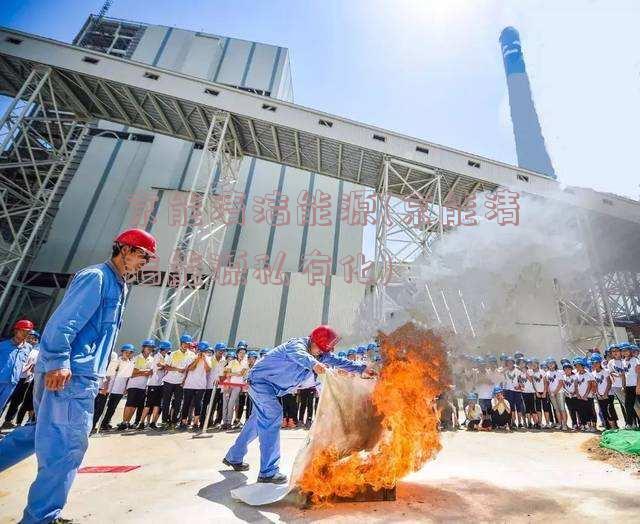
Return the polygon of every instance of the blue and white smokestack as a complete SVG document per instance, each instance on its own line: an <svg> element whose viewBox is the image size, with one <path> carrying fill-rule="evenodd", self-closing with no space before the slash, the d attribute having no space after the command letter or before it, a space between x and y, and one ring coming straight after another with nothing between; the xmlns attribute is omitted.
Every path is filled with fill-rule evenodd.
<svg viewBox="0 0 640 524"><path fill-rule="evenodd" d="M518 31L512 27L505 27L500 35L500 41L509 95L510 108L517 153L518 163L520 167L556 178L555 172L546 148L539 121L533 102L528 76L526 70Z"/></svg>

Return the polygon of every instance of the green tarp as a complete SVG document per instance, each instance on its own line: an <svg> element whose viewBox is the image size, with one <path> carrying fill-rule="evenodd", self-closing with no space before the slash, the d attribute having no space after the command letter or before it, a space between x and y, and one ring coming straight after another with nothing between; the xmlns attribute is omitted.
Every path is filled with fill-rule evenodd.
<svg viewBox="0 0 640 524"><path fill-rule="evenodd" d="M600 446L614 450L626 454L640 455L640 431L634 430L620 430L608 430L603 432L601 438Z"/></svg>

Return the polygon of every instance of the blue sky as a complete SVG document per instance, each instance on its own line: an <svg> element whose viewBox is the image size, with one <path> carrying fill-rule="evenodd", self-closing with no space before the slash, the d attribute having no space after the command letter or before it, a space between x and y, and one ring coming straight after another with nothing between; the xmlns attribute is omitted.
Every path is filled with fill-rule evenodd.
<svg viewBox="0 0 640 524"><path fill-rule="evenodd" d="M519 29L536 105L558 178L567 185L587 186L636 198L640 196L640 177L637 158L640 123L640 4L634 0L493 1L459 0L227 0L135 1L115 0L109 16L192 29L281 45L291 49L295 99L297 103L506 162L516 163L505 81L498 42L499 31L508 24ZM97 12L101 1L9 0L0 12L0 24L70 42L90 11Z"/></svg>

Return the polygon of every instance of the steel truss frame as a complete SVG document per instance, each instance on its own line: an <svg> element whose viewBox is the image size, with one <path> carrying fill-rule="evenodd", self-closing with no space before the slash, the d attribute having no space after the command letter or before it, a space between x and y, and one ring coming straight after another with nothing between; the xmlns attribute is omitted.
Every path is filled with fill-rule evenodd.
<svg viewBox="0 0 640 524"><path fill-rule="evenodd" d="M444 232L442 217L443 196L442 191L442 175L436 170L410 164L398 159L386 157L383 161L383 173L377 193L375 248L374 264L373 315L376 320L383 321L396 309L390 291L399 284L410 263L418 257L428 255L434 242L442 236ZM407 195L407 199L415 204L424 219L421 224L408 223L398 209L398 203L392 201L393 194L401 193ZM390 178L397 181L390 185Z"/></svg>
<svg viewBox="0 0 640 524"><path fill-rule="evenodd" d="M48 67L34 66L0 120L0 235L0 309L3 313L3 324L13 320L5 317L17 309L13 305L33 302L24 294L36 293L42 302L42 294L29 289L22 281L40 247L45 240L64 190L75 170L82 154L87 147L89 123L73 114L59 110L69 104L69 93L62 89L55 73Z"/></svg>
<svg viewBox="0 0 640 524"><path fill-rule="evenodd" d="M165 271L155 312L148 334L159 339L177 340L184 331L202 337L216 278L221 266L219 262L228 221L228 210L221 213L215 202L221 191L233 191L238 178L242 154L230 113L215 111L212 116L200 159L186 200L187 218L178 228L175 245L171 255L169 270Z"/></svg>

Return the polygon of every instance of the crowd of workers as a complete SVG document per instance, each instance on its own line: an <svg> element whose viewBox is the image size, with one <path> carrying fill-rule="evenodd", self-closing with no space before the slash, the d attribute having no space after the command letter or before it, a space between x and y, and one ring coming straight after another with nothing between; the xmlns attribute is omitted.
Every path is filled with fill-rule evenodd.
<svg viewBox="0 0 640 524"><path fill-rule="evenodd" d="M511 356L502 353L499 358L493 355L482 357L464 356L453 362L454 387L439 397L438 404L442 429L455 429L464 424L468 430L523 429L532 430L550 429L595 432L598 428L613 429L620 427L635 429L640 428L640 370L639 347L628 342L609 346L602 354L597 348L587 357L564 358L559 361L550 357L544 360L527 358L520 351ZM619 423L617 405L625 424ZM459 415L459 405L463 406L464 418Z"/></svg>
<svg viewBox="0 0 640 524"><path fill-rule="evenodd" d="M632 344L624 343L609 347L602 355L597 349L588 357L556 360L550 357L543 360L526 358L523 354L476 357L466 355L452 361L454 385L437 400L442 429L454 429L462 425L471 430L512 429L594 431L598 428L618 428L618 409L628 429L640 426L639 347ZM196 342L190 335L184 334L175 350L169 341L142 340L139 351L133 344L122 344L117 357L114 352L94 402L93 431L157 430L231 431L240 429L251 413L252 401L248 394L247 374L267 352L268 348L250 349L247 341L241 340L232 348L221 342L212 345L205 341ZM11 429L33 418L33 377L40 335L28 320L22 320L14 327L24 335L21 351L15 353L15 361L0 361L0 411L5 414L2 429ZM294 391L280 397L283 414L282 429L311 427L319 396L319 384L314 375ZM342 351L336 351L335 356L359 363L380 361L376 342ZM113 417L124 398L122 420L114 422ZM11 367L12 377L6 373Z"/></svg>
<svg viewBox="0 0 640 524"><path fill-rule="evenodd" d="M143 340L138 349L131 343L122 344L118 354L113 353L94 403L93 432L136 430L187 430L198 431L206 428L220 431L240 429L251 413L252 401L248 394L247 374L269 349L252 350L246 341L240 340L233 348L222 342L212 345L206 341L195 341L189 334L182 334L178 348L174 349L170 341ZM33 418L33 377L40 333L30 328L21 355L21 372L13 377L15 387L5 403L3 430L12 429ZM319 395L319 385L315 376L311 376L294 391L280 397L283 413L282 429L291 429L311 426ZM343 351L335 351L336 357L355 362L374 362L380 359L377 344L370 343ZM113 418L124 398L124 408L121 421L115 423ZM0 417L3 408L0 404Z"/></svg>

